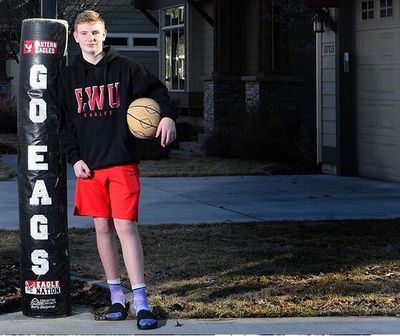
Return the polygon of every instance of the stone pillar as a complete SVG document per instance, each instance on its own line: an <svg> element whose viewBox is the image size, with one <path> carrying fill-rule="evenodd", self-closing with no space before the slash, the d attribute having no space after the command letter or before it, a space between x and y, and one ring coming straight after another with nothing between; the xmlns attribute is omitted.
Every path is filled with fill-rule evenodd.
<svg viewBox="0 0 400 336"><path fill-rule="evenodd" d="M245 96L246 112L249 113L255 109L259 108L260 98L260 82L259 82L255 80L250 80L252 81L246 81L245 84Z"/></svg>
<svg viewBox="0 0 400 336"><path fill-rule="evenodd" d="M206 79L208 80L204 80L204 85L203 83L204 91L203 100L204 128L205 133L210 133L213 131L214 127L214 115L215 117L214 108L214 82L210 79Z"/></svg>
<svg viewBox="0 0 400 336"><path fill-rule="evenodd" d="M221 121L225 122L229 118L233 118L238 114L246 111L245 98L245 91L244 82L238 77L224 78L221 77L217 78L204 80L204 125L205 131L209 133L213 131Z"/></svg>

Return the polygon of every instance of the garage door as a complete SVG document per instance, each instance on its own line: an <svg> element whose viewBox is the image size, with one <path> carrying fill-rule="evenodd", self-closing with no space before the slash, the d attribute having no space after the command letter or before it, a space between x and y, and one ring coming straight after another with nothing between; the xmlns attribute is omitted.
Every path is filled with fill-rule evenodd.
<svg viewBox="0 0 400 336"><path fill-rule="evenodd" d="M371 0L365 1L357 0L356 13L357 17L356 24L357 62L357 133L359 158L358 162L360 175L375 178L400 181L400 4L400 0Z"/></svg>

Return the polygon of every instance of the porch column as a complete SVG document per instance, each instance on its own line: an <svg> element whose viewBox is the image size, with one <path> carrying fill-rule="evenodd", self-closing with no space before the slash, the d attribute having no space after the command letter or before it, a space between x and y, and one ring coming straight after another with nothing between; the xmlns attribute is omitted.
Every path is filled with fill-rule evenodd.
<svg viewBox="0 0 400 336"><path fill-rule="evenodd" d="M356 123L357 113L355 103L355 82L356 76L355 59L354 1L341 0L338 2L337 21L338 32L336 35L336 43L338 51L336 68L337 74L337 99L336 103L337 107L337 147L339 155L338 158L338 175L348 175L353 176L357 174L357 132ZM348 62L345 58L348 57Z"/></svg>
<svg viewBox="0 0 400 336"><path fill-rule="evenodd" d="M257 20L257 45L258 49L257 56L257 76L263 76L271 74L274 70L274 50L273 35L274 28L273 23L267 12L268 10L272 10L267 6L266 0L256 0L257 13L260 13L256 16Z"/></svg>
<svg viewBox="0 0 400 336"><path fill-rule="evenodd" d="M215 20L214 37L214 67L213 76L233 75L239 75L241 71L241 26L240 22L241 18L241 13L240 9L243 1L237 0L217 0L214 5Z"/></svg>

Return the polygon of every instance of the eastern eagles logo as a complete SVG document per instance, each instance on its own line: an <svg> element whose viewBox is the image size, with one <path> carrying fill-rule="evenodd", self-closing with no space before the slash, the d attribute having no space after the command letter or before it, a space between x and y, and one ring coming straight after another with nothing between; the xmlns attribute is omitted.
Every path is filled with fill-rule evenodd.
<svg viewBox="0 0 400 336"><path fill-rule="evenodd" d="M24 40L23 45L23 53L28 55L39 54L57 54L58 50L58 43L54 41L38 40Z"/></svg>

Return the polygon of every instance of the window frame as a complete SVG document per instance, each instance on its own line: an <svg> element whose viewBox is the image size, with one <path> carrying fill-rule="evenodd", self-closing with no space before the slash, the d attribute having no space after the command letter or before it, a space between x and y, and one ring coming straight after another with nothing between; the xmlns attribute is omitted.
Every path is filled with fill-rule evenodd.
<svg viewBox="0 0 400 336"><path fill-rule="evenodd" d="M160 51L160 39L158 33L107 33L106 37L115 38L127 38L127 46L122 46L110 45L113 49L121 51ZM134 39L140 38L154 38L157 42L157 46L134 46ZM109 46L106 43L105 46Z"/></svg>
<svg viewBox="0 0 400 336"><path fill-rule="evenodd" d="M385 18L389 18L393 17L394 13L394 7L393 0L390 0L391 1L391 5L389 7L388 4L388 0L379 0L379 16L381 19ZM384 6L382 6L382 1L386 2ZM390 9L391 11L390 15L388 15L389 11ZM381 15L384 11L385 15Z"/></svg>
<svg viewBox="0 0 400 336"><path fill-rule="evenodd" d="M166 55L166 44L165 46L166 33L171 31L180 29L183 30L184 36L185 50L185 54L184 67L185 77L183 87L176 89L167 89L171 92L176 92L181 93L187 91L187 86L189 81L188 66L188 40L187 36L188 18L188 10L186 5L184 3L162 8L159 12L160 22L160 34L162 41L162 53L160 53L160 59L162 63L160 69L161 73L160 75L165 85L166 83L165 79L166 77L166 65L165 61ZM164 11L169 9L178 7L183 7L184 15L184 22L179 24L166 26Z"/></svg>
<svg viewBox="0 0 400 336"><path fill-rule="evenodd" d="M373 0L363 0L360 2L361 10L361 21L364 22L376 19L375 6L375 1ZM364 10L363 6L364 2L366 4L366 8ZM371 9L369 6L369 5L371 2L373 6ZM363 17L364 15L365 13L367 17L365 18ZM370 16L371 12L372 14L372 19Z"/></svg>

